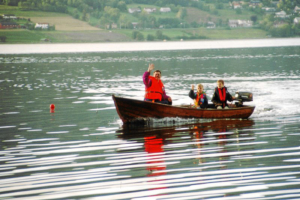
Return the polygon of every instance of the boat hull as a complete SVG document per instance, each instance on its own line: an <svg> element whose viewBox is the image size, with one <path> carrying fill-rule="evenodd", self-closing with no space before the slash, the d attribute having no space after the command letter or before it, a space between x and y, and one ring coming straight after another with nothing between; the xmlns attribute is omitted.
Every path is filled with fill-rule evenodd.
<svg viewBox="0 0 300 200"><path fill-rule="evenodd" d="M228 118L239 118L246 119L250 117L254 110L255 106L245 106L235 108L225 109L215 109L211 108L205 109L197 109L188 107L178 106L173 106L145 101L131 99L127 98L117 97L112 95L118 114L122 121L125 123L136 121L140 119L147 118L163 118L168 117L191 118L209 118L213 119Z"/></svg>

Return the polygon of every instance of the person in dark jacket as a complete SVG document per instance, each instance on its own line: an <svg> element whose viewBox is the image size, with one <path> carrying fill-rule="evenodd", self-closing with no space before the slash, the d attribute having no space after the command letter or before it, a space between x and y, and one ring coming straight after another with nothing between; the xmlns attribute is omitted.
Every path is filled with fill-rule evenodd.
<svg viewBox="0 0 300 200"><path fill-rule="evenodd" d="M203 90L203 86L202 84L198 84L197 87L197 92L195 95L194 90L194 85L192 85L192 87L189 93L189 97L194 100L194 106L199 109L201 108L202 109L207 108L208 104L208 102L206 94Z"/></svg>
<svg viewBox="0 0 300 200"><path fill-rule="evenodd" d="M215 89L212 99L213 104L214 104L217 109L221 109L223 108L228 109L228 106L227 101L233 101L235 98L229 93L227 89L224 85L224 81L222 80L218 80L217 83L217 87Z"/></svg>

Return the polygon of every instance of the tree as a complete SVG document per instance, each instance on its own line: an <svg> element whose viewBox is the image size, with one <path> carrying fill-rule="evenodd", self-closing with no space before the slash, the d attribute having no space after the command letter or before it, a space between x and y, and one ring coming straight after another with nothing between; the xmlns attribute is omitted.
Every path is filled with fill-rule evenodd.
<svg viewBox="0 0 300 200"><path fill-rule="evenodd" d="M137 38L137 34L140 32L136 31L133 31L132 34L132 38L135 39Z"/></svg>
<svg viewBox="0 0 300 200"><path fill-rule="evenodd" d="M144 39L144 35L142 33L138 32L136 38L138 41L143 41Z"/></svg>
<svg viewBox="0 0 300 200"><path fill-rule="evenodd" d="M156 38L159 39L163 39L163 35L162 31L158 30L157 32L156 30Z"/></svg>
<svg viewBox="0 0 300 200"><path fill-rule="evenodd" d="M127 15L123 14L122 14L119 19L119 22L122 28L122 25L126 27L124 28L127 28L127 26L130 21Z"/></svg>
<svg viewBox="0 0 300 200"><path fill-rule="evenodd" d="M237 8L236 10L236 14L242 14L242 9L241 8Z"/></svg>
<svg viewBox="0 0 300 200"><path fill-rule="evenodd" d="M154 41L155 40L155 36L151 34L148 34L147 37L147 41Z"/></svg>
<svg viewBox="0 0 300 200"><path fill-rule="evenodd" d="M257 16L256 15L252 15L250 18L251 22L252 20L254 24L257 20Z"/></svg>
<svg viewBox="0 0 300 200"><path fill-rule="evenodd" d="M178 18L183 19L187 16L187 12L186 8L180 8L176 16Z"/></svg>
<svg viewBox="0 0 300 200"><path fill-rule="evenodd" d="M0 36L0 41L4 43L5 42L6 42L7 37L5 36Z"/></svg>
<svg viewBox="0 0 300 200"><path fill-rule="evenodd" d="M127 6L125 2L124 1L120 1L119 3L118 1L117 8L122 12L126 12L127 10Z"/></svg>
<svg viewBox="0 0 300 200"><path fill-rule="evenodd" d="M117 22L120 16L120 12L118 8L114 8L106 6L104 9L104 17L110 19L115 22Z"/></svg>
<svg viewBox="0 0 300 200"><path fill-rule="evenodd" d="M276 28L274 27L273 26L270 30L271 35L275 37L288 37L292 36L292 29L290 25L289 24L285 24L281 26Z"/></svg>
<svg viewBox="0 0 300 200"><path fill-rule="evenodd" d="M11 6L18 6L18 2L20 1L16 0L6 0L6 3L4 4Z"/></svg>
<svg viewBox="0 0 300 200"><path fill-rule="evenodd" d="M285 11L289 14L291 14L292 13L294 8L295 8L295 6L300 4L300 0L282 0L277 4L279 5L277 5L279 9L281 9Z"/></svg>

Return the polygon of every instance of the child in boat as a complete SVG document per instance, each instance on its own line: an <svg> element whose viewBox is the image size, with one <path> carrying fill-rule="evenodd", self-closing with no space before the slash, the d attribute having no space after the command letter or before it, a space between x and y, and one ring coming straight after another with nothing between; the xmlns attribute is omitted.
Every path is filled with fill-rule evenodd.
<svg viewBox="0 0 300 200"><path fill-rule="evenodd" d="M213 104L214 104L217 109L221 109L223 108L228 109L228 106L227 101L233 101L235 98L231 96L231 95L227 90L227 89L224 85L224 81L222 80L218 80L217 83L217 87L215 89L212 99Z"/></svg>
<svg viewBox="0 0 300 200"><path fill-rule="evenodd" d="M192 87L189 93L189 97L193 99L194 99L194 106L199 109L203 108L201 109L207 108L208 104L208 102L206 94L203 90L203 86L202 84L198 84L197 87L197 92L195 95L194 90L194 85L192 85Z"/></svg>

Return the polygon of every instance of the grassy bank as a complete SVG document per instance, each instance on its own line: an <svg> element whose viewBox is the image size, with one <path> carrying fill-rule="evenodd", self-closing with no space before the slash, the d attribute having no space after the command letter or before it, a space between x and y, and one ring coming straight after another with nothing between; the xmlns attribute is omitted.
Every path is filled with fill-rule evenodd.
<svg viewBox="0 0 300 200"><path fill-rule="evenodd" d="M203 38L212 39L247 39L262 38L266 38L268 34L264 31L260 29L248 28L238 28L229 30L224 28L209 29L201 27L202 28L188 29L160 29L164 35L168 36L172 40L178 40L182 37L189 37L198 36L198 37L202 36ZM116 30L112 31L117 33L124 34L128 37L132 37L132 30L126 29L120 29ZM143 34L145 38L150 34L152 35L156 35L157 29L152 29L154 30L136 30Z"/></svg>
<svg viewBox="0 0 300 200"><path fill-rule="evenodd" d="M53 43L80 43L87 42L85 43L100 42L119 42L134 41L132 38L132 32L135 30L129 29L117 29L111 30L79 31L33 31L22 29L14 29L10 30L0 30L0 36L7 36L6 43L10 44L23 43L44 43L43 39L47 38ZM177 41L183 38L190 38L194 36L213 40L220 39L248 39L263 38L267 38L267 34L265 31L258 29L234 29L230 30L222 29L214 29L198 28L196 29L159 29L163 34L167 36L173 41ZM136 30L143 34L145 39L150 34L155 36L158 29L151 29L147 30Z"/></svg>
<svg viewBox="0 0 300 200"><path fill-rule="evenodd" d="M51 39L53 38L49 38L45 32L39 31L31 31L23 29L15 30L17 29L14 29L10 30L0 30L0 36L6 36L6 44L16 44L21 43L19 44L26 43L30 44L33 43L38 43L42 42L43 39L47 38Z"/></svg>

